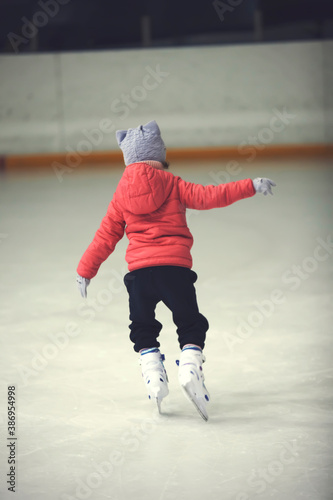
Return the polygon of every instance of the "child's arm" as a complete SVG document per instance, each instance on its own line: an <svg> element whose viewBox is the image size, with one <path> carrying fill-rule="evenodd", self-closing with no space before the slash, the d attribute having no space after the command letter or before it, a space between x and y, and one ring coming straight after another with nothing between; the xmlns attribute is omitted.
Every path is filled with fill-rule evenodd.
<svg viewBox="0 0 333 500"><path fill-rule="evenodd" d="M212 185L205 186L188 182L181 179L180 178L178 183L181 202L188 208L200 210L205 210L227 206L237 201L254 195L257 193L252 180L248 179L222 184L216 186Z"/></svg>
<svg viewBox="0 0 333 500"><path fill-rule="evenodd" d="M115 247L118 242L124 235L125 223L121 213L117 208L114 202L111 201L106 214L102 221L100 226L95 235L93 240L85 252L81 259L76 272L82 277L89 279L93 278L97 273L100 266L108 257L113 252Z"/></svg>

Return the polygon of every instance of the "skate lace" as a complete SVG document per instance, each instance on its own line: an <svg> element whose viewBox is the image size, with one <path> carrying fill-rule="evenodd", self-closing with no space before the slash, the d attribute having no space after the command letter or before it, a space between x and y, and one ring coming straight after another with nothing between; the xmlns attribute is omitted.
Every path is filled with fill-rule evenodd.
<svg viewBox="0 0 333 500"><path fill-rule="evenodd" d="M165 358L164 354L160 354L160 358L157 360L151 360L148 362L146 362L144 367L142 367L142 358L139 359L139 364L141 365L142 371L142 376L145 378L149 378L150 373L154 373L157 371L162 375L160 376L165 377L166 381L169 382L167 373L165 368L163 362ZM164 381L160 379L162 382Z"/></svg>

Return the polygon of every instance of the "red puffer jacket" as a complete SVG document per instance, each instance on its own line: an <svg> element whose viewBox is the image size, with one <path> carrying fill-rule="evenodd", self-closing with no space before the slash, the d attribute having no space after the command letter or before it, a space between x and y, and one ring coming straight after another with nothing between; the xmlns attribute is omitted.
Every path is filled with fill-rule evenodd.
<svg viewBox="0 0 333 500"><path fill-rule="evenodd" d="M193 238L187 226L185 213L187 208L201 210L223 207L244 198L252 196L256 193L251 179L242 180L225 184L205 186L184 181L179 177L175 176L169 171L157 169L145 163L135 163L126 167L106 214L91 243L81 259L77 271L80 276L90 279L96 275L101 264L113 251L117 243L123 236L125 230L129 241L126 256L129 271L150 266L171 265L192 268L192 258L190 252L193 242Z"/></svg>

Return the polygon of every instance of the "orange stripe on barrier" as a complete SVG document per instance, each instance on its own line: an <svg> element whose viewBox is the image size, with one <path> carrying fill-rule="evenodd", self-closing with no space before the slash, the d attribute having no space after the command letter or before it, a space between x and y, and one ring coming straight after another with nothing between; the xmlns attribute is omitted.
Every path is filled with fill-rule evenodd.
<svg viewBox="0 0 333 500"><path fill-rule="evenodd" d="M101 152L98 151L90 153L89 155L80 155L80 153L72 153L68 154L62 153L37 154L31 155L8 155L5 160L6 165L6 169L21 167L23 168L36 167L52 167L55 163L74 168L83 165L98 163L123 163L123 157L121 151L109 151Z"/></svg>
<svg viewBox="0 0 333 500"><path fill-rule="evenodd" d="M266 158L307 156L319 156L324 157L333 156L333 144L319 144L297 145L294 144L290 145L267 145L263 149L259 149L251 145L246 145L240 151L238 146L216 147L188 148L168 149L167 154L167 160L216 160L232 158L235 159L248 158L252 151L256 153L256 158ZM40 154L26 155L9 155L0 157L1 161L2 169L9 170L18 170L32 168L62 167L75 168L82 165L105 164L109 165L116 163L123 165L123 159L121 151L96 151L86 155L82 155L78 152L69 154L61 153Z"/></svg>

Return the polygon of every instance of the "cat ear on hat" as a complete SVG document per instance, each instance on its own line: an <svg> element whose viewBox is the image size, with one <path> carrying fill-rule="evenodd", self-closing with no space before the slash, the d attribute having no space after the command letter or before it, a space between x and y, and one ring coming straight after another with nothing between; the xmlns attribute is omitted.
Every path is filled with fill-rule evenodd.
<svg viewBox="0 0 333 500"><path fill-rule="evenodd" d="M127 134L127 130L119 130L117 131L116 132L116 138L119 146L125 138Z"/></svg>
<svg viewBox="0 0 333 500"><path fill-rule="evenodd" d="M152 133L159 134L160 136L160 131L159 127L156 122L155 120L149 122L143 126L143 129Z"/></svg>

